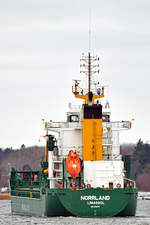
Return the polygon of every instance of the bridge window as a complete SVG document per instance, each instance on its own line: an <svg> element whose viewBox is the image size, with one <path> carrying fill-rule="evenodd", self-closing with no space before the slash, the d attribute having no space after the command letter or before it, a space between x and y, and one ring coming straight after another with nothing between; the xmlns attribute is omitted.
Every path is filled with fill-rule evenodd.
<svg viewBox="0 0 150 225"><path fill-rule="evenodd" d="M68 116L68 122L79 122L79 116L77 115L72 115Z"/></svg>

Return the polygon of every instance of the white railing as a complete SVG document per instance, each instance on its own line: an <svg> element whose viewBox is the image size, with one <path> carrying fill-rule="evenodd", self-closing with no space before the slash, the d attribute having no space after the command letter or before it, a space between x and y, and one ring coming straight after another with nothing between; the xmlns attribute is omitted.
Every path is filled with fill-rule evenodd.
<svg viewBox="0 0 150 225"><path fill-rule="evenodd" d="M54 122L50 121L52 122L46 122L45 125L45 129L53 129L54 128L55 129L60 128L58 129L63 128L72 128L75 129L73 128L77 129L81 129L82 128L81 123L82 122L74 122L70 123L66 122Z"/></svg>
<svg viewBox="0 0 150 225"><path fill-rule="evenodd" d="M133 186L131 187L136 188L136 184L135 181L127 178L124 178L125 181L129 181L131 183L130 186Z"/></svg>
<svg viewBox="0 0 150 225"><path fill-rule="evenodd" d="M103 122L103 127L106 127L107 129L118 130L126 129L130 129L132 124L130 121L113 121L109 122Z"/></svg>
<svg viewBox="0 0 150 225"><path fill-rule="evenodd" d="M129 121L120 121L122 122L118 121L114 121L116 122L111 122L112 126L112 130L115 129L130 129L131 127L131 122Z"/></svg>
<svg viewBox="0 0 150 225"><path fill-rule="evenodd" d="M81 130L82 126L82 122L81 121L77 122L71 122L73 123L65 122L56 122L50 121L45 123L45 127L46 129L51 128L80 128ZM108 129L117 130L126 129L130 129L132 124L130 121L116 121L112 122L103 122L103 127L106 127Z"/></svg>

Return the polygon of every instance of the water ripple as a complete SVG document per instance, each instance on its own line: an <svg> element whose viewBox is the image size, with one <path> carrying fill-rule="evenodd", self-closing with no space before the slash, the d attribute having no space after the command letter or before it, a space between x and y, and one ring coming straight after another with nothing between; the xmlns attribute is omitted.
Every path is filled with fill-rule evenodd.
<svg viewBox="0 0 150 225"><path fill-rule="evenodd" d="M10 201L6 200L0 200L0 225L114 225L150 225L150 201L146 200L138 200L137 212L135 217L124 217L126 218L121 217L103 218L86 218L66 217L43 217L45 218L40 217L13 215L11 213L11 205Z"/></svg>

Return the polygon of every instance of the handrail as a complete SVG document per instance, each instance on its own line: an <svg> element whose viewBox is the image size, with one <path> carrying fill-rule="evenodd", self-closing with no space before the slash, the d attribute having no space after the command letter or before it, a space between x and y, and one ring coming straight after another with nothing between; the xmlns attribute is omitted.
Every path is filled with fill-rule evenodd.
<svg viewBox="0 0 150 225"><path fill-rule="evenodd" d="M124 178L124 180L126 180L132 183L131 187L132 186L134 188L136 188L136 182L135 181L128 178Z"/></svg>

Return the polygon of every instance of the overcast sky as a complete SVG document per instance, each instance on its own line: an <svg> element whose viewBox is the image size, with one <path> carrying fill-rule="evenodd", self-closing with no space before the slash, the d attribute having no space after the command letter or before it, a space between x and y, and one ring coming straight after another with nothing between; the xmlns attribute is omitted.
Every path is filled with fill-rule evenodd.
<svg viewBox="0 0 150 225"><path fill-rule="evenodd" d="M101 72L100 73L103 84L109 85L109 89L106 97L110 102L112 113L112 120L128 120L135 119L132 131L121 132L121 141L136 143L140 137L144 141L150 141L150 100L150 33L150 0L144 0L72 0L0 0L0 147L9 147L18 148L23 144L29 146L43 144L43 141L39 143L39 138L42 133L42 118L49 120L60 121L65 120L68 103L74 100L73 96L71 92L72 80L76 78L80 78L80 72L79 62L82 52L87 53L89 40L88 36L89 24L89 11L91 11L92 51L100 57ZM79 100L76 102L80 103L83 101Z"/></svg>

